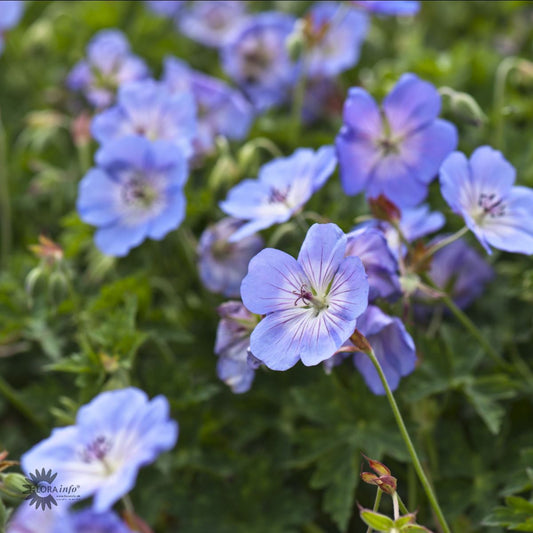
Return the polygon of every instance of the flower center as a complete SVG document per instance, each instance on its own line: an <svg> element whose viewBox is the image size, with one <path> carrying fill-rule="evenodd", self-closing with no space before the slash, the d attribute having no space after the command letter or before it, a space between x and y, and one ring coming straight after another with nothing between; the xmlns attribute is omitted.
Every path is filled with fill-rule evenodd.
<svg viewBox="0 0 533 533"><path fill-rule="evenodd" d="M260 81L265 72L270 66L272 62L272 57L266 52L261 43L258 42L257 44L244 52L242 58L243 62L242 69L245 82L250 83L255 83Z"/></svg>
<svg viewBox="0 0 533 533"><path fill-rule="evenodd" d="M89 464L98 461L103 461L110 450L112 446L112 442L104 436L100 435L93 441L89 444L80 452L81 460L85 463Z"/></svg>
<svg viewBox="0 0 533 533"><path fill-rule="evenodd" d="M391 154L395 154L399 153L398 143L388 137L384 137L377 140L377 145L381 152L381 157L385 157Z"/></svg>
<svg viewBox="0 0 533 533"><path fill-rule="evenodd" d="M293 295L298 296L294 302L294 306L297 306L300 299L304 308L309 308L313 307L315 312L315 316L318 316L319 313L329 307L328 300L326 296L327 295L319 296L313 293L307 284L303 283L298 291L292 291Z"/></svg>
<svg viewBox="0 0 533 533"><path fill-rule="evenodd" d="M484 219L488 216L491 218L498 218L504 216L506 212L506 206L503 202L503 198L499 198L493 193L489 194L485 193L481 193L478 198L477 209L473 217L477 224L481 224Z"/></svg>
<svg viewBox="0 0 533 533"><path fill-rule="evenodd" d="M122 197L125 203L129 205L145 209L150 207L154 204L158 197L158 194L156 190L140 176L137 176L132 178L124 184L122 191Z"/></svg>
<svg viewBox="0 0 533 533"><path fill-rule="evenodd" d="M286 190L280 190L272 187L268 201L270 203L284 203L288 196L289 192L289 188L284 189Z"/></svg>

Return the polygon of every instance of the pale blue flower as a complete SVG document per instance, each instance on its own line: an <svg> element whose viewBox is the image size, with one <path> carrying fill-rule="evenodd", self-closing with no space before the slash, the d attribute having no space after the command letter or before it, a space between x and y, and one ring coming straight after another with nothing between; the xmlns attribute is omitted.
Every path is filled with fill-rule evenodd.
<svg viewBox="0 0 533 533"><path fill-rule="evenodd" d="M393 298L401 293L398 272L398 263L388 246L386 239L382 232L377 229L369 228L361 228L353 231L347 235L348 240L346 252L346 255L359 257L362 262L368 277L368 281L370 289L369 296L369 300L371 301L377 298Z"/></svg>
<svg viewBox="0 0 533 533"><path fill-rule="evenodd" d="M217 372L219 378L229 386L234 393L238 394L246 392L250 389L258 366L257 361L249 352L250 340L250 335L257 323L259 317L249 312L240 301L229 301L219 306L218 311L221 318L217 328L214 352L218 355Z"/></svg>
<svg viewBox="0 0 533 533"><path fill-rule="evenodd" d="M380 15L414 16L420 10L420 2L416 0L352 0L353 4L372 13Z"/></svg>
<svg viewBox="0 0 533 533"><path fill-rule="evenodd" d="M515 169L503 156L500 152L488 146L476 148L469 161L462 152L455 152L448 157L441 167L440 173L441 191L452 210L463 217L467 225L490 255L490 246L506 251L528 254L533 254L533 189L521 186L513 186L515 179Z"/></svg>
<svg viewBox="0 0 533 533"><path fill-rule="evenodd" d="M147 238L161 240L166 234L180 225L185 215L185 199L183 188L187 178L187 163L182 153L174 144L163 141L150 142L145 137L124 137L108 143L96 153L96 167L89 170L80 183L77 204L77 210L82 220L99 228L95 235L96 246L105 254L113 256L125 256L131 248L137 246Z"/></svg>
<svg viewBox="0 0 533 533"><path fill-rule="evenodd" d="M107 29L99 32L93 37L87 47L87 59L79 61L70 72L67 79L67 84L70 89L83 91L90 103L100 108L109 106L113 101L116 91L122 84L132 81L143 79L148 76L148 70L144 62L139 58L131 54L129 44L125 36L119 30Z"/></svg>
<svg viewBox="0 0 533 533"><path fill-rule="evenodd" d="M254 234L241 239L237 242L229 242L230 237L243 225L243 221L232 218L225 218L214 225L207 228L201 235L197 249L199 274L202 282L210 291L223 294L228 297L238 297L240 293L240 284L247 272L250 259L258 253L264 246L264 240L259 236Z"/></svg>
<svg viewBox="0 0 533 533"><path fill-rule="evenodd" d="M228 44L247 18L245 1L218 0L214 1L204 0L199 0L191 2L187 9L181 14L178 20L181 32L190 38L205 45L215 47L220 47Z"/></svg>
<svg viewBox="0 0 533 533"><path fill-rule="evenodd" d="M179 0L146 0L144 2L149 9L158 15L170 17L175 17L180 11L185 1Z"/></svg>
<svg viewBox="0 0 533 533"><path fill-rule="evenodd" d="M486 284L494 278L494 272L490 265L472 248L461 238L447 245L439 250L433 255L428 275L435 285L444 291L448 292L458 307L465 308L473 301L483 293ZM449 235L441 235L430 242L430 246L437 243Z"/></svg>
<svg viewBox="0 0 533 533"><path fill-rule="evenodd" d="M291 15L275 12L263 12L248 19L225 47L221 48L221 59L223 68L228 75L247 95L257 110L263 111L270 107L280 104L287 100L298 73L297 65L290 59L286 46L286 40L293 30L296 21Z"/></svg>
<svg viewBox="0 0 533 533"><path fill-rule="evenodd" d="M303 243L297 260L280 250L268 248L262 251L250 261L248 274L241 284L241 295L244 304L251 312L265 316L250 335L250 352L268 367L274 370L285 370L293 366L301 359L305 366L316 365L332 356L353 333L359 316L367 308L369 287L366 274L360 259L356 257L345 257L347 238L336 224L314 224L309 230Z"/></svg>
<svg viewBox="0 0 533 533"><path fill-rule="evenodd" d="M220 203L221 209L229 215L244 220L248 221L229 238L230 242L235 242L260 230L287 221L300 210L303 206L318 189L322 187L334 170L337 162L334 149L330 146L323 146L316 152L306 148L300 148L288 157L276 159L262 166L257 180L246 179L230 190L226 200Z"/></svg>
<svg viewBox="0 0 533 533"><path fill-rule="evenodd" d="M183 153L187 157L191 157L193 150L193 141L197 132L195 99L190 91L182 91L172 95L165 86L151 79L123 84L119 89L116 106L110 108L95 116L91 125L91 131L96 140L102 144L108 143L112 140L131 135L143 136L152 141L157 140L165 140L174 143Z"/></svg>
<svg viewBox="0 0 533 533"><path fill-rule="evenodd" d="M108 511L116 501L133 489L139 469L155 460L159 454L173 448L177 440L178 428L177 423L169 419L169 402L161 395L149 401L145 393L134 387L102 393L78 411L76 425L55 429L50 436L22 456L21 464L25 474L44 468L57 472L57 484L79 486L78 494L83 498L94 496L93 507L96 512Z"/></svg>
<svg viewBox="0 0 533 533"><path fill-rule="evenodd" d="M412 74L404 74L379 107L373 98L362 88L351 88L344 107L344 124L336 140L339 160L341 180L345 192L352 196L365 190L367 197L374 198L383 194L399 207L414 207L426 198L430 182L436 177L441 163L457 146L457 130L451 123L437 118L441 104L441 97L434 86Z"/></svg>
<svg viewBox="0 0 533 533"><path fill-rule="evenodd" d="M172 93L191 92L195 100L197 111L197 133L193 143L196 153L212 152L215 148L215 138L221 134L231 140L242 140L246 138L252 122L254 113L253 107L239 90L231 87L221 80L191 69L185 62L173 57L166 57L164 63L164 70L162 78L162 82Z"/></svg>
<svg viewBox="0 0 533 533"><path fill-rule="evenodd" d="M333 77L354 66L359 59L360 49L368 29L368 18L363 12L348 9L342 17L337 17L338 10L343 8L340 3L332 2L318 2L313 5L307 16L310 22L311 33L318 36L306 55L307 73L309 77Z"/></svg>

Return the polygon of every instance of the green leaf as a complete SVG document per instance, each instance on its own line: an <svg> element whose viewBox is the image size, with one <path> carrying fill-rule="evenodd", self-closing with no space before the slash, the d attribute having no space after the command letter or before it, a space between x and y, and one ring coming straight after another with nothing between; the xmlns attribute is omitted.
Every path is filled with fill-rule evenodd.
<svg viewBox="0 0 533 533"><path fill-rule="evenodd" d="M361 510L360 515L361 519L371 528L381 532L387 533L391 531L394 527L394 521L390 518L374 511L368 510Z"/></svg>

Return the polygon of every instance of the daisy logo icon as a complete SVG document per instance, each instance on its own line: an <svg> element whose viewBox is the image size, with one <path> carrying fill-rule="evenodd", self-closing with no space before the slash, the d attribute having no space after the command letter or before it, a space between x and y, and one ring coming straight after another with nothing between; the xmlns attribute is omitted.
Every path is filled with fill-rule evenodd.
<svg viewBox="0 0 533 533"><path fill-rule="evenodd" d="M57 476L57 473L52 473L51 469L47 471L43 468L40 472L37 468L34 474L30 473L25 486L25 494L27 494L26 500L29 500L29 505L35 505L36 510L42 507L43 512L47 506L49 510L53 506L57 506L57 502L52 494L51 488L53 482Z"/></svg>
<svg viewBox="0 0 533 533"><path fill-rule="evenodd" d="M52 471L52 469L47 470L43 467L41 470L37 469L26 478L25 489L24 494L25 494L30 506L34 505L36 509L41 509L44 511L58 505L58 501L65 500L77 500L81 497L76 493L80 490L80 485L72 485L54 484L57 474Z"/></svg>

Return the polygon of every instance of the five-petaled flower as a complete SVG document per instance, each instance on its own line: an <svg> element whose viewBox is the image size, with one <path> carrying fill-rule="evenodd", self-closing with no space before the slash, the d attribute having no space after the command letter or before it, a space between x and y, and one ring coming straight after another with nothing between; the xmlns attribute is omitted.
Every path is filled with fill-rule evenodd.
<svg viewBox="0 0 533 533"><path fill-rule="evenodd" d="M257 180L246 179L229 191L227 199L219 204L223 211L232 216L248 221L229 238L229 242L235 242L260 230L289 220L293 214L297 213L316 191L323 186L335 169L337 161L333 147L329 146L323 146L316 152L307 148L301 148L295 151L290 157L278 158L262 166Z"/></svg>
<svg viewBox="0 0 533 533"><path fill-rule="evenodd" d="M316 365L332 356L354 331L358 317L367 308L369 287L366 274L360 259L356 257L345 257L347 238L336 224L314 224L309 230L303 243L297 260L280 250L268 248L262 251L250 261L248 274L241 284L241 293L244 305L253 313L266 315L252 332L250 340L250 349L253 355L268 367L275 370L285 370L293 366L301 359L305 366Z"/></svg>
<svg viewBox="0 0 533 533"><path fill-rule="evenodd" d="M169 419L169 407L167 399L160 395L150 401L144 392L134 387L102 393L78 411L76 425L55 429L50 436L23 455L21 462L23 470L27 473L42 467L58 473L57 484L65 486L72 485L79 486L77 494L82 498L94 495L93 508L99 512L107 510L119 499L134 487L139 468L154 461L159 454L174 447L178 433L177 423Z"/></svg>
<svg viewBox="0 0 533 533"><path fill-rule="evenodd" d="M446 159L440 170L441 191L445 199L452 209L463 217L467 226L475 235L488 253L491 254L490 246L506 251L528 254L533 254L533 189L521 186L513 186L515 179L515 169L499 152L488 146L476 148L469 161L462 152L455 152Z"/></svg>
<svg viewBox="0 0 533 533"><path fill-rule="evenodd" d="M429 183L435 178L443 160L457 145L457 130L451 123L437 118L441 104L441 98L435 86L413 74L404 74L379 107L373 98L361 87L351 88L344 107L344 124L336 140L342 183L345 193L352 196L365 190L367 197L374 198L384 194L399 207L411 207L419 204L427 195Z"/></svg>
<svg viewBox="0 0 533 533"><path fill-rule="evenodd" d="M170 231L178 227L185 216L185 197L183 193L183 187L187 178L187 163L182 153L174 144L167 141L148 141L145 137L131 136L112 141L104 146L96 155L97 167L89 170L80 183L77 208L82 220L99 228L95 235L96 246L105 254L113 256L125 256L131 248L137 246L147 237L157 240L161 239Z"/></svg>

